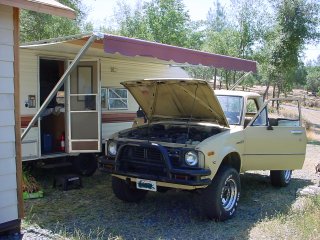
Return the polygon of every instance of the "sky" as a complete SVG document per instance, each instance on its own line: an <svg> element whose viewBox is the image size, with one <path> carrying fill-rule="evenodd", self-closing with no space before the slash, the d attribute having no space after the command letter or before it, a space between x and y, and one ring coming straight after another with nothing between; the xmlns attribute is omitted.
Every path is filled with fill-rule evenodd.
<svg viewBox="0 0 320 240"><path fill-rule="evenodd" d="M94 22L98 27L101 22L102 23L105 18L113 16L113 11L116 4L119 0L83 0L83 3L91 10L88 17L88 20ZM213 5L214 0L183 0L186 7L192 20L202 20L206 19L207 12ZM135 6L137 0L126 0L126 3L132 5L130 6ZM149 0L144 0L147 1Z"/></svg>
<svg viewBox="0 0 320 240"><path fill-rule="evenodd" d="M88 8L89 12L87 20L92 22L96 28L103 25L104 21L112 18L114 9L116 5L116 3L120 0L83 0L83 2ZM186 7L192 20L196 21L197 20L205 20L207 15L208 10L213 6L214 0L183 0ZM320 45L314 46L308 45L305 51L306 58L305 61L310 60L315 60L320 54ZM132 6L135 6L137 0L124 0ZM219 2L225 3L230 2L227 0L223 0Z"/></svg>

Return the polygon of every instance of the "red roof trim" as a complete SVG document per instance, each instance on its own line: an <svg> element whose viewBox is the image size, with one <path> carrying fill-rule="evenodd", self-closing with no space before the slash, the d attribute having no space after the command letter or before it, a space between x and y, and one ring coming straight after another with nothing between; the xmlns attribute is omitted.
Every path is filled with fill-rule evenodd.
<svg viewBox="0 0 320 240"><path fill-rule="evenodd" d="M147 57L156 58L167 61L172 61L183 64L188 63L194 65L201 65L219 68L223 68L229 70L233 70L249 72L249 71L256 72L257 69L255 61L246 60L238 58L221 55L194 50L179 47L152 42L119 36L105 35L104 38L104 49L106 53L119 53L126 56L142 56Z"/></svg>

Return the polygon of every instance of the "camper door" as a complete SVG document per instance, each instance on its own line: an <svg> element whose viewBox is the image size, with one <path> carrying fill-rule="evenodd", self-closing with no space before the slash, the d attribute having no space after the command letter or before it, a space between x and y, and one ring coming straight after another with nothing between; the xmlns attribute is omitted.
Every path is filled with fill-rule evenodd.
<svg viewBox="0 0 320 240"><path fill-rule="evenodd" d="M66 107L67 116L66 121L66 151L70 153L83 152L101 152L101 120L100 87L98 65L98 61L82 61L77 65L75 69L71 74L67 84Z"/></svg>

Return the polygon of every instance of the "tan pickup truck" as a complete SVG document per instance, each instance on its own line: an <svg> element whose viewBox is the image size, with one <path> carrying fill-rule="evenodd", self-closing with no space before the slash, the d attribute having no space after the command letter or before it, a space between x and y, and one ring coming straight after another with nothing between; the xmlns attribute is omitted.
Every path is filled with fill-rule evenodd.
<svg viewBox="0 0 320 240"><path fill-rule="evenodd" d="M270 177L272 185L281 187L289 184L291 178L292 170L302 168L304 162L307 143L305 129L301 125L301 114L299 101L295 99L278 99L263 103L261 96L253 92L230 91L214 91L206 81L191 79L148 79L139 81L131 81L122 83L130 92L141 107L148 122L143 125L116 133L106 144L106 155L99 159L100 169L108 169L112 174L112 186L114 193L119 199L129 202L137 202L142 200L150 190L163 192L169 189L195 190L200 196L198 204L208 218L222 221L230 218L235 214L241 191L239 174L249 170L270 170Z"/></svg>

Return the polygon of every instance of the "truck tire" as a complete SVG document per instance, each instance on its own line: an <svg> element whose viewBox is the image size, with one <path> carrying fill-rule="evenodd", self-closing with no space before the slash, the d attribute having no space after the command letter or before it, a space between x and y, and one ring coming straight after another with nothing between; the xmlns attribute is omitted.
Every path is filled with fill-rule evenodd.
<svg viewBox="0 0 320 240"><path fill-rule="evenodd" d="M112 188L114 193L117 198L123 201L128 202L139 202L143 199L144 199L148 191L138 189L132 184L128 183L124 180L120 179L116 177L112 177Z"/></svg>
<svg viewBox="0 0 320 240"><path fill-rule="evenodd" d="M210 219L214 219L218 221L224 221L233 217L235 214L239 199L240 195L241 187L239 174L234 168L230 167L223 166L217 173L208 187L204 189L201 195L200 204L201 209L203 214Z"/></svg>
<svg viewBox="0 0 320 240"><path fill-rule="evenodd" d="M270 176L271 184L276 187L283 187L287 186L290 182L291 180L292 170L270 170Z"/></svg>
<svg viewBox="0 0 320 240"><path fill-rule="evenodd" d="M84 176L90 176L94 174L97 168L97 159L95 155L96 154L89 153L86 153L82 154L77 155L79 156L73 157L72 156L72 160L73 170L77 173Z"/></svg>

